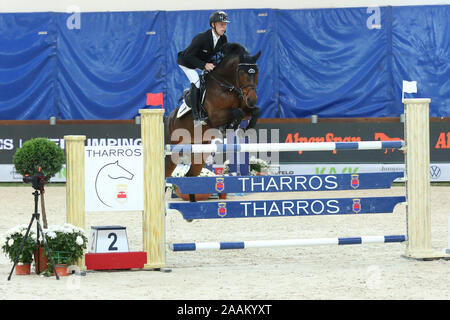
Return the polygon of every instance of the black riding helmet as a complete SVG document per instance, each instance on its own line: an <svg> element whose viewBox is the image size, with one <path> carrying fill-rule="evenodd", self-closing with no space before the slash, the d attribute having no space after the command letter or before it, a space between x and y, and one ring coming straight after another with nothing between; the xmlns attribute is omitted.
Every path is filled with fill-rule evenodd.
<svg viewBox="0 0 450 320"><path fill-rule="evenodd" d="M212 23L221 22L230 23L230 21L228 19L228 15L223 11L216 11L210 15L209 22L210 26L212 26Z"/></svg>

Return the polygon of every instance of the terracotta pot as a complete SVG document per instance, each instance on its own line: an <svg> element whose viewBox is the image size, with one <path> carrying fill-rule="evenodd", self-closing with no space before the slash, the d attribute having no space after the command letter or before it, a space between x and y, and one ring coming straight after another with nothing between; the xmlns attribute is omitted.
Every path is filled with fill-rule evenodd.
<svg viewBox="0 0 450 320"><path fill-rule="evenodd" d="M195 200L197 201L201 201L208 200L211 194L195 194ZM181 194L178 188L177 189L176 187L175 192L179 198L180 197L182 200L186 201L190 201L190 199L189 194Z"/></svg>
<svg viewBox="0 0 450 320"><path fill-rule="evenodd" d="M55 267L56 271L58 274L58 276L68 276L68 265L66 264L56 264Z"/></svg>
<svg viewBox="0 0 450 320"><path fill-rule="evenodd" d="M30 268L31 264L29 263L27 264L17 264L15 268L15 271L16 275L30 275Z"/></svg>
<svg viewBox="0 0 450 320"><path fill-rule="evenodd" d="M227 197L227 193L219 193L218 195L219 199L226 199Z"/></svg>
<svg viewBox="0 0 450 320"><path fill-rule="evenodd" d="M34 256L35 268L35 272L38 274L43 272L47 270L48 268L48 264L49 260L44 251L44 247L40 246L38 250L35 251ZM37 267L37 262L38 252L39 250L39 273Z"/></svg>

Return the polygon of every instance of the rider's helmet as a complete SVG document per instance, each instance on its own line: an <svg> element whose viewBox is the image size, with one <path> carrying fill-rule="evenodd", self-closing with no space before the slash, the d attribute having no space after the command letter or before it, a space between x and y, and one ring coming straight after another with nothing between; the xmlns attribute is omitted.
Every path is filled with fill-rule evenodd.
<svg viewBox="0 0 450 320"><path fill-rule="evenodd" d="M221 22L230 23L230 21L228 19L228 15L223 11L216 11L210 15L209 22L210 26L212 26L212 23Z"/></svg>

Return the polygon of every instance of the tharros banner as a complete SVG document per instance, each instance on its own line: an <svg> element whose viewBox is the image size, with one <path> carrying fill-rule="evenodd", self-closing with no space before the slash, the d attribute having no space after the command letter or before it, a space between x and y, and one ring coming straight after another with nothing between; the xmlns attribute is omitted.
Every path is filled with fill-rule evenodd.
<svg viewBox="0 0 450 320"><path fill-rule="evenodd" d="M97 146L97 147L85 147L85 211L143 211L143 171L142 146Z"/></svg>

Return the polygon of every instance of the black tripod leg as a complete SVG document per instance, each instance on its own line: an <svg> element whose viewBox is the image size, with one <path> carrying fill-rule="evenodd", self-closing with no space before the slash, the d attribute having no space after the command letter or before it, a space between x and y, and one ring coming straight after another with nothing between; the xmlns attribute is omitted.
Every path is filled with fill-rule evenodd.
<svg viewBox="0 0 450 320"><path fill-rule="evenodd" d="M37 220L37 224L40 231L43 236L42 235L42 239L44 243L44 245L48 253L49 258L51 262L53 269L54 272L57 280L59 280L59 277L57 273L55 264L53 258L51 254L46 240L45 237L44 233L40 224L39 220Z"/></svg>
<svg viewBox="0 0 450 320"><path fill-rule="evenodd" d="M17 264L19 258L22 253L23 248L26 240L27 239L32 225L34 220L34 216L33 216L30 222L23 240L19 249L19 252L15 259L14 264L8 277L8 281L10 280L13 272Z"/></svg>

